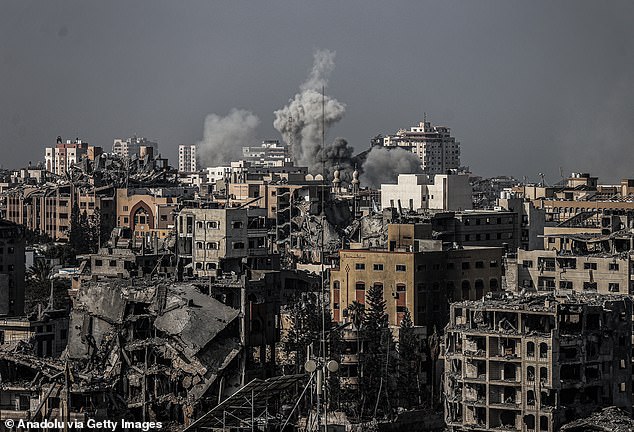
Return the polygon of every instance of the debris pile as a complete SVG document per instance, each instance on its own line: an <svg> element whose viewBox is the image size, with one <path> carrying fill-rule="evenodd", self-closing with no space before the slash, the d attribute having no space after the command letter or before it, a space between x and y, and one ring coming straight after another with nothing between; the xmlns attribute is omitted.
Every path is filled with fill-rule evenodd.
<svg viewBox="0 0 634 432"><path fill-rule="evenodd" d="M589 432L593 431L620 432L629 432L634 430L634 420L624 411L616 407L608 407L592 414L586 418L576 420L561 427L560 432Z"/></svg>

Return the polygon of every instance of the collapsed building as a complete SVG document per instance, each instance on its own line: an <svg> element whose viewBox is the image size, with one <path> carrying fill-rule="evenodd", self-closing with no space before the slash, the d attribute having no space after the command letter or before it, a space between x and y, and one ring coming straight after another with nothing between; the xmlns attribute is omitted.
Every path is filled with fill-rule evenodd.
<svg viewBox="0 0 634 432"><path fill-rule="evenodd" d="M481 301L465 301L452 304L445 339L445 419L451 431L504 430L529 431L555 431L563 424L579 418L595 409L612 405L632 413L632 384L630 380L632 303L629 297L612 295L572 294L565 296L546 294L541 296L503 297L489 297Z"/></svg>
<svg viewBox="0 0 634 432"><path fill-rule="evenodd" d="M67 350L60 359L42 359L29 352L20 352L20 347L0 352L0 374L2 389L4 414L10 418L54 419L121 418L143 419L188 424L198 410L213 406L224 393L231 394L241 383L241 367L244 363L243 351L244 321L239 319L240 310L227 306L190 284L174 285L114 281L85 283L78 294L71 314Z"/></svg>

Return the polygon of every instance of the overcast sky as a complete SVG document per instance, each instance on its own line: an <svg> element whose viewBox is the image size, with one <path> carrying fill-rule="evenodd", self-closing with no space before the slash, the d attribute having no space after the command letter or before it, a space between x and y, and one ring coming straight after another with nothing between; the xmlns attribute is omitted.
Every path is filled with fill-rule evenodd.
<svg viewBox="0 0 634 432"><path fill-rule="evenodd" d="M462 145L462 162L480 176L511 175L537 180L541 171L551 183L559 179L560 166L565 173L590 170L607 181L634 175L634 2L630 1L413 1L153 1L0 1L0 166L15 167L43 159L44 147L53 145L57 136L83 139L111 150L112 139L137 134L158 141L161 152L175 163L177 144L201 140L205 116L214 113L224 117L232 108L248 109L259 117L258 139L281 138L273 126L273 111L286 105L310 71L314 49L336 50L336 65L326 92L346 104L346 115L329 133L329 138L344 137L359 151L368 147L370 137L417 124L425 113L433 123L448 126Z"/></svg>

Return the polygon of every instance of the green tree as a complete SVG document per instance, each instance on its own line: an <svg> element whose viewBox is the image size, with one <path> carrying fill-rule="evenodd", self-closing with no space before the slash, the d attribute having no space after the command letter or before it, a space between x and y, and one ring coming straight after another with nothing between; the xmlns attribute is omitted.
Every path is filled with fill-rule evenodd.
<svg viewBox="0 0 634 432"><path fill-rule="evenodd" d="M372 286L367 292L367 304L362 325L362 335L364 342L363 354L361 360L361 376L360 385L362 400L362 406L361 410L362 416L368 416L374 418L378 416L384 416L390 413L391 407L389 394L391 385L390 373L393 368L393 341L389 326L388 316L386 312L386 304L383 294L383 287L377 284Z"/></svg>
<svg viewBox="0 0 634 432"><path fill-rule="evenodd" d="M80 220L80 211L78 203L74 201L71 211L70 223L70 227L68 235L69 241L70 246L76 251L80 250L82 239Z"/></svg>
<svg viewBox="0 0 634 432"><path fill-rule="evenodd" d="M47 284L52 274L52 267L49 262L43 259L37 259L33 264L27 271L27 277L35 282L42 284Z"/></svg>
<svg viewBox="0 0 634 432"><path fill-rule="evenodd" d="M399 367L398 382L399 406L408 409L421 405L421 387L419 377L421 361L420 363L420 343L414 331L414 327L410 312L406 309L402 320L400 324L398 350Z"/></svg>
<svg viewBox="0 0 634 432"><path fill-rule="evenodd" d="M291 324L284 345L285 352L289 356L294 356L296 369L295 372L303 372L303 367L306 360L307 350L308 346L312 344L315 351L319 349L318 342L319 344L322 321L321 309L317 294L309 293L293 302L289 312ZM330 319L325 322L329 323Z"/></svg>
<svg viewBox="0 0 634 432"><path fill-rule="evenodd" d="M77 201L72 206L71 215L69 237L69 243L74 250L76 254L80 254L89 253L91 250L90 225L88 220L88 216L86 212L81 213Z"/></svg>

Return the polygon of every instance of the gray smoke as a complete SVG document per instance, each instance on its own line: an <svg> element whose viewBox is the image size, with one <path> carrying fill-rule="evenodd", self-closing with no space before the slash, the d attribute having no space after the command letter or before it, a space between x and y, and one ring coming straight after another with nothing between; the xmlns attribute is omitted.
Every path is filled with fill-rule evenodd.
<svg viewBox="0 0 634 432"><path fill-rule="evenodd" d="M326 144L325 149L319 151L317 157L319 161L324 160L323 168L325 169L326 179L332 179L334 170L338 167L341 175L340 179L347 183L352 178L352 159L353 149L344 138L336 138L332 143Z"/></svg>
<svg viewBox="0 0 634 432"><path fill-rule="evenodd" d="M209 114L206 118L204 124L204 132L203 139L197 143L197 155L199 163L202 167L216 166L226 164L230 162L242 159L242 146L254 145L255 139L255 130L260 122L259 118L250 111L233 108L225 118L214 114Z"/></svg>
<svg viewBox="0 0 634 432"><path fill-rule="evenodd" d="M399 174L407 174L422 173L422 169L420 160L417 155L410 151L399 148L394 148L390 149L383 147L374 147L368 154L366 159L362 167L362 172L360 179L362 185L374 188L379 188L382 183L395 183Z"/></svg>
<svg viewBox="0 0 634 432"><path fill-rule="evenodd" d="M301 166L307 166L310 173L321 173L321 168L320 148L322 140L322 116L325 131L340 120L345 112L345 105L330 96L322 97L322 88L327 85L329 76L334 68L334 61L335 53L328 50L317 50L314 54L314 60L312 69L308 78L300 87L300 92L295 95L285 107L274 112L275 118L273 125L281 134L292 153L294 161Z"/></svg>

